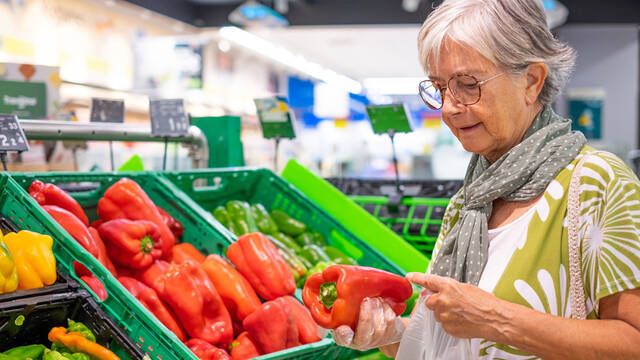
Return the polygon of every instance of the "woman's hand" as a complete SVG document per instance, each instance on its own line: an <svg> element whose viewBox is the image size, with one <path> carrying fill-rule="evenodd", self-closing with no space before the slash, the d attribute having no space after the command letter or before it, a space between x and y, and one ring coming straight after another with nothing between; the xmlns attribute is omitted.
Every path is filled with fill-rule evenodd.
<svg viewBox="0 0 640 360"><path fill-rule="evenodd" d="M404 323L401 319L385 301L379 298L366 298L361 303L357 328L355 332L349 327L345 325L341 326L334 330L333 336L336 343L341 346L352 348L358 350L365 350L399 342L405 327Z"/></svg>
<svg viewBox="0 0 640 360"><path fill-rule="evenodd" d="M426 302L426 307L433 311L436 320L442 324L444 330L451 335L460 338L480 338L495 341L499 341L504 325L509 323L510 319L506 318L502 310L512 304L497 298L491 294L475 286L459 282L449 278L419 273L408 273L406 277L411 282L421 286L432 293Z"/></svg>

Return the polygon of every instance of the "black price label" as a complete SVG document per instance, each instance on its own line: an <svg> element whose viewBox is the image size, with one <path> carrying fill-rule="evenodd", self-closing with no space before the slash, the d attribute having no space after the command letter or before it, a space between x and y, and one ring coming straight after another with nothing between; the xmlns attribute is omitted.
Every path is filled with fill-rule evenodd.
<svg viewBox="0 0 640 360"><path fill-rule="evenodd" d="M92 98L90 121L92 122L113 123L124 123L124 100L119 100Z"/></svg>
<svg viewBox="0 0 640 360"><path fill-rule="evenodd" d="M188 133L189 124L189 120L185 112L183 101L182 99L160 99L156 100L150 100L150 114L152 130L152 135L163 137L171 137L182 136Z"/></svg>
<svg viewBox="0 0 640 360"><path fill-rule="evenodd" d="M20 152L29 150L28 142L18 121L17 116L6 114L0 114L0 151L4 152L11 151L16 151Z"/></svg>

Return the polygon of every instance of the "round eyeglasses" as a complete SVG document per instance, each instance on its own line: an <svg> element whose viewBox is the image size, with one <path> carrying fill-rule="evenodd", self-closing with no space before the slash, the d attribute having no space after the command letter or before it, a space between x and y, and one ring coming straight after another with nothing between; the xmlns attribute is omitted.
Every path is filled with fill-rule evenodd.
<svg viewBox="0 0 640 360"><path fill-rule="evenodd" d="M445 92L448 88L452 97L458 102L466 106L475 104L479 102L481 97L481 86L494 79L504 74L504 71L484 80L478 81L473 75L463 74L456 74L450 77L445 88L432 80L424 80L419 83L419 94L426 105L435 110L441 109L443 105Z"/></svg>

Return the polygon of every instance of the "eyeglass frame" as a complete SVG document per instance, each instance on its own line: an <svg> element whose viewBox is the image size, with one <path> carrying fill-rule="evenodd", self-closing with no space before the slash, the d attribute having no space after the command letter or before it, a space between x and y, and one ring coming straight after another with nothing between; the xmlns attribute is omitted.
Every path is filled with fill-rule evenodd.
<svg viewBox="0 0 640 360"><path fill-rule="evenodd" d="M458 99L453 91L451 91L452 95L456 101L465 106L468 106L476 104L480 101L482 92L481 87L488 82L502 75L507 73L503 71L488 78L484 80L480 81L474 76L470 74L462 73L455 74L450 77L447 81L447 87L442 87L436 86L435 82L429 79L426 79L419 82L419 94L424 103L428 106L436 110L440 110L444 106L445 98L445 90L450 89L450 85L449 84L455 77L466 76L470 77L476 81L476 84L474 84L478 89L478 99L474 102L467 104L463 103ZM435 108L426 101L423 95L422 84L427 82L430 82L441 94L442 99L442 103L439 108Z"/></svg>

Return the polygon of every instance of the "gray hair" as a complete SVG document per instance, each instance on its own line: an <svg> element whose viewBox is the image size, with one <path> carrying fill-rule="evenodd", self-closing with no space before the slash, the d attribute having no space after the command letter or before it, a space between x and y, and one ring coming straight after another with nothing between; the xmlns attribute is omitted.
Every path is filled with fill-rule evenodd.
<svg viewBox="0 0 640 360"><path fill-rule="evenodd" d="M538 99L543 104L551 103L567 82L575 62L575 51L568 45L554 38L547 24L545 13L540 0L446 0L429 14L418 35L418 45L420 60L425 72L429 74L429 60L437 62L441 48L446 38L473 48L497 66L513 74L522 73L530 63L543 62L548 68L548 74Z"/></svg>

